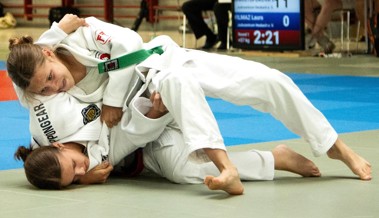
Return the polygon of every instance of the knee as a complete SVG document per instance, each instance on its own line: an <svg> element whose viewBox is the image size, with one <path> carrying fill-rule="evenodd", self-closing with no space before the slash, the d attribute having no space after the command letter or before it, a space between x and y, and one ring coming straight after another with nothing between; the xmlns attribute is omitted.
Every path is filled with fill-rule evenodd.
<svg viewBox="0 0 379 218"><path fill-rule="evenodd" d="M277 84L286 83L290 80L291 80L288 76L281 72L277 70L271 68L270 73L264 74L266 75L262 77L262 81L260 82L267 84Z"/></svg>
<svg viewBox="0 0 379 218"><path fill-rule="evenodd" d="M277 90L274 92L283 92L283 90L286 90L292 87L296 86L290 77L289 77L283 73L279 72L280 71L273 70L273 72L267 76L262 78L260 82L265 88L263 89L268 90Z"/></svg>

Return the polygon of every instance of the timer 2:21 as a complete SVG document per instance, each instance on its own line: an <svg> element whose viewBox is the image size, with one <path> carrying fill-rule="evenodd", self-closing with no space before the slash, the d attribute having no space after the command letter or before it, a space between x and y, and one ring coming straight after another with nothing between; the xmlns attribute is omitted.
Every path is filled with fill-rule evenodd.
<svg viewBox="0 0 379 218"><path fill-rule="evenodd" d="M279 45L279 31L273 31L269 30L263 31L259 30L255 30L253 34L254 34L255 39L254 40L254 44L257 45Z"/></svg>
<svg viewBox="0 0 379 218"><path fill-rule="evenodd" d="M288 0L283 0L285 2L285 6L287 9L288 5ZM279 1L281 0L276 0L276 5L278 9L279 7Z"/></svg>

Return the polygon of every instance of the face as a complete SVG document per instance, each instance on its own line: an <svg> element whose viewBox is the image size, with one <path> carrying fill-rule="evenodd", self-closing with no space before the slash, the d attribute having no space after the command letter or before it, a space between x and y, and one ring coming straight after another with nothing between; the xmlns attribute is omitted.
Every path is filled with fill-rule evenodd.
<svg viewBox="0 0 379 218"><path fill-rule="evenodd" d="M61 92L67 91L75 85L74 79L72 75L65 65L60 61L52 51L47 49L42 49L45 56L45 61L41 65L36 67L34 75L31 80L29 86L26 90L32 93L38 94L46 96L52 95Z"/></svg>
<svg viewBox="0 0 379 218"><path fill-rule="evenodd" d="M83 153L76 149L72 149L61 144L59 145L64 147L60 147L60 151L58 157L60 163L61 169L61 182L63 187L65 187L77 181L82 176L86 173L89 167L89 161L88 157L83 154Z"/></svg>

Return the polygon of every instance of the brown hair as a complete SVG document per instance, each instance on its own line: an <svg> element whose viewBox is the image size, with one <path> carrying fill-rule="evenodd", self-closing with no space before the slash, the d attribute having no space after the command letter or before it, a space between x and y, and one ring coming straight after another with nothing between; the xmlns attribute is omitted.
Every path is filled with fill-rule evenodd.
<svg viewBox="0 0 379 218"><path fill-rule="evenodd" d="M23 146L19 146L17 150L14 155L16 159L24 161L24 168L26 176L29 182L36 187L42 189L62 189L61 180L61 169L59 159L58 161L59 148L52 146L43 146L34 150L33 151L31 147L27 148Z"/></svg>
<svg viewBox="0 0 379 218"><path fill-rule="evenodd" d="M42 47L33 43L33 38L29 36L25 36L21 37L17 37L9 39L9 48L10 52L8 56L7 63L7 70L10 77L15 84L19 87L24 90L30 85L30 81L34 74L36 67L40 65L44 62L45 58L42 52Z"/></svg>

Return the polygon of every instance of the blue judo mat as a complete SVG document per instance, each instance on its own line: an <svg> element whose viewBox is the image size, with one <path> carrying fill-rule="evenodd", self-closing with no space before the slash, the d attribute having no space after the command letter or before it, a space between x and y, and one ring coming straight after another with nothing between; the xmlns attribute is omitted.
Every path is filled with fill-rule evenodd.
<svg viewBox="0 0 379 218"><path fill-rule="evenodd" d="M379 78L367 77L324 75L287 73L294 81L317 108L321 110L335 128L338 133L346 133L359 131L379 129ZM269 115L258 112L246 106L236 106L221 100L208 98L209 103L219 124L221 132L225 140L227 146L298 138L298 136L290 132L279 122ZM0 119L2 130L0 133L0 170L18 168L22 167L22 163L14 160L13 154L18 145L28 145L30 138L28 131L28 112L16 101L7 101L5 102L0 102L0 111L2 115Z"/></svg>

